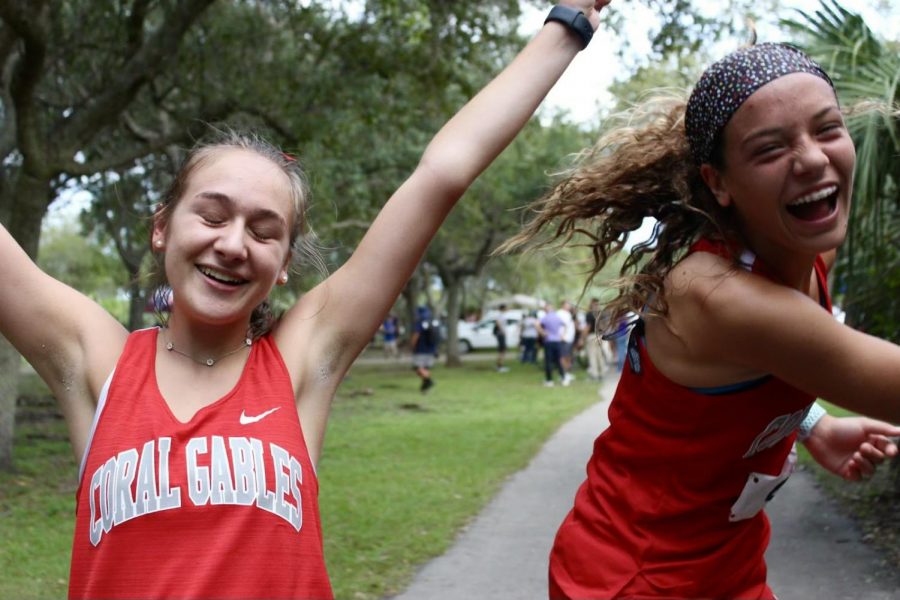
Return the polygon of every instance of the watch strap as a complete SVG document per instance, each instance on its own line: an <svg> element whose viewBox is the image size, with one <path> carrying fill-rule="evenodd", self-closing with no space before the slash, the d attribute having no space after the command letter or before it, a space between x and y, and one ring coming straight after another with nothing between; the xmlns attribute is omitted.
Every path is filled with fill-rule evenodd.
<svg viewBox="0 0 900 600"><path fill-rule="evenodd" d="M554 21L562 23L577 35L580 39L582 43L582 49L584 49L592 39L594 31L590 22L583 12L575 8L561 5L556 5L550 11L544 23Z"/></svg>

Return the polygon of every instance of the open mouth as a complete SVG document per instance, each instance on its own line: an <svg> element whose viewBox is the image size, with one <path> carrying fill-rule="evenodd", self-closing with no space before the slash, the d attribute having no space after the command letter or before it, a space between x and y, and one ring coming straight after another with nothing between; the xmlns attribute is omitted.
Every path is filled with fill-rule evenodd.
<svg viewBox="0 0 900 600"><path fill-rule="evenodd" d="M791 215L800 220L811 222L822 220L833 214L837 206L839 186L834 185L822 189L802 197L787 205L786 209Z"/></svg>
<svg viewBox="0 0 900 600"><path fill-rule="evenodd" d="M199 266L198 264L197 268L204 276L218 283L236 287L245 284L247 281L243 279L236 278L217 270L204 266Z"/></svg>

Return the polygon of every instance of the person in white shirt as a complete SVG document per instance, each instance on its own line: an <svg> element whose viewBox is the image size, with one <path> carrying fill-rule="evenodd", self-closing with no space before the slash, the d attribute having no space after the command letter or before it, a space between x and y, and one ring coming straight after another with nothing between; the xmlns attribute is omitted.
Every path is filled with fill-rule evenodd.
<svg viewBox="0 0 900 600"><path fill-rule="evenodd" d="M576 336L576 325L575 320L572 314L572 306L570 302L562 300L560 309L557 311L560 318L565 325L562 336L560 352L560 360L565 373L563 383L565 385L574 380L572 373L573 362L572 358L573 354L573 347Z"/></svg>

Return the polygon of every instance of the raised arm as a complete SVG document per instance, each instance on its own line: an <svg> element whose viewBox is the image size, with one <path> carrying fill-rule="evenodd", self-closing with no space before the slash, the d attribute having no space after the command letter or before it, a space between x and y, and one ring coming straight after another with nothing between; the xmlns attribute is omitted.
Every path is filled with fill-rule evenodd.
<svg viewBox="0 0 900 600"><path fill-rule="evenodd" d="M280 327L282 339L301 338L300 333L285 335L297 320L299 333L303 328L300 324L314 314L317 325L314 332L336 360L338 369L346 367L363 348L411 275L436 231L456 202L475 179L515 137L584 43L574 29L555 21L547 23L513 61L499 75L471 100L438 132L425 151L416 170L389 199L352 256L344 265L285 316ZM609 0L565 0L563 4L581 11L593 30L599 25L599 11ZM350 321L342 317L349 314L355 317Z"/></svg>
<svg viewBox="0 0 900 600"><path fill-rule="evenodd" d="M5 228L0 227L0 302L0 332L29 362L48 385L56 398L66 419L76 457L81 457L92 420L97 397L105 379L114 366L128 333L123 326L92 300L42 272L15 241Z"/></svg>

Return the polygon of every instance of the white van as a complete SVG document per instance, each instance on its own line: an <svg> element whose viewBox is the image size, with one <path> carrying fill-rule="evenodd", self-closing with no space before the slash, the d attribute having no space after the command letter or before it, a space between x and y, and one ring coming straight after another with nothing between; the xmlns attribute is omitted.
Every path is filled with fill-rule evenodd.
<svg viewBox="0 0 900 600"><path fill-rule="evenodd" d="M486 317L475 323L458 321L458 340L460 353L464 353L479 349L497 349L497 339L493 332L496 320L500 315L500 311L489 311ZM506 344L508 348L515 348L519 343L520 324L526 311L519 309L504 310L505 318Z"/></svg>

